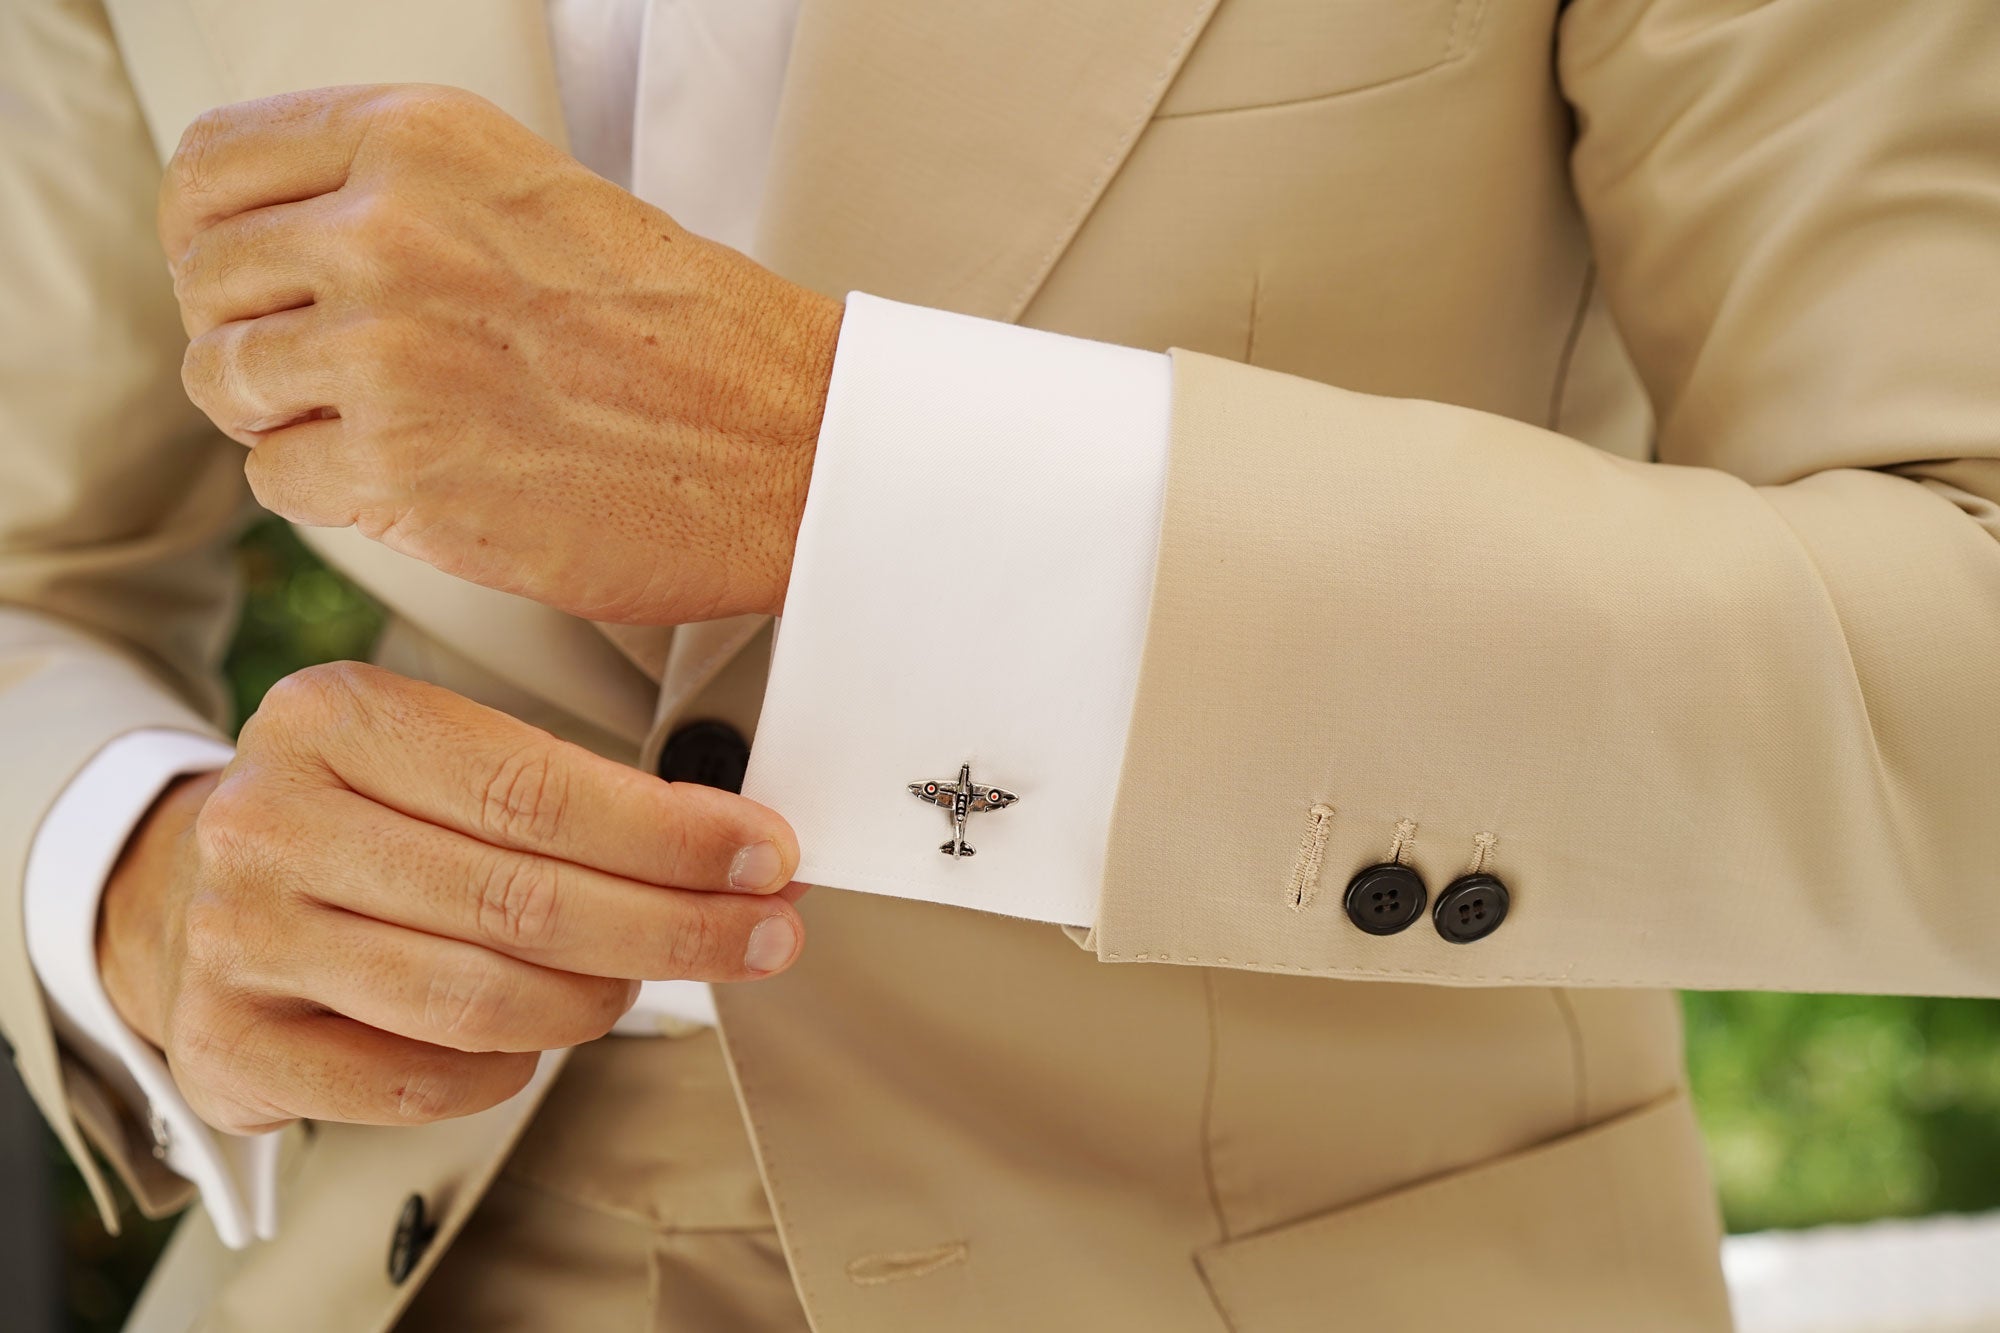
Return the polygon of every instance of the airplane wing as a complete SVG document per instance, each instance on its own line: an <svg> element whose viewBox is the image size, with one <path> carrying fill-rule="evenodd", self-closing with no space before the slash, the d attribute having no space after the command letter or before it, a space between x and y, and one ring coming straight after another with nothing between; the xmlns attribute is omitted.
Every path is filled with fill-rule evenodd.
<svg viewBox="0 0 2000 1333"><path fill-rule="evenodd" d="M941 781L929 781L908 783L909 792L921 800L949 810L952 807L955 795L955 784Z"/></svg>
<svg viewBox="0 0 2000 1333"><path fill-rule="evenodd" d="M1016 794L999 788L974 784L971 788L974 808L999 809L1015 803L1019 798Z"/></svg>

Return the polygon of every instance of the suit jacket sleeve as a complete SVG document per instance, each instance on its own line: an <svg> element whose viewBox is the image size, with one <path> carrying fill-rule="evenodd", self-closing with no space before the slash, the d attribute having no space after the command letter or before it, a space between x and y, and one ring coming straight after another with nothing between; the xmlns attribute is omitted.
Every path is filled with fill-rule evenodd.
<svg viewBox="0 0 2000 1333"><path fill-rule="evenodd" d="M64 785L109 739L141 727L166 727L215 734L223 702L217 666L234 616L230 540L246 510L239 450L216 434L186 400L177 374L185 341L151 223L160 168L104 17L95 4L32 0L0 7L0 462L0 732L7 740L7 762L0 766L0 1024L26 1085L104 1204L108 1196L84 1149L79 1123L149 1206L177 1203L186 1191L152 1163L145 1132L57 1047L27 955L21 922L22 871L38 822Z"/></svg>
<svg viewBox="0 0 2000 1333"><path fill-rule="evenodd" d="M1578 125L1571 166L1607 296L1660 418L1657 463L1628 463L1539 428L1449 405L1372 397L1196 355L1177 354L1171 476L1153 610L1098 923L1088 942L1104 957L1438 983L1764 988L2000 995L2000 142L2000 12L1981 0L1902 6L1838 0L1749 7L1710 0L1578 0L1562 19L1558 71ZM1480 860L1512 890L1512 915L1485 940L1452 945L1425 921L1379 938L1346 921L1341 892L1354 870L1385 858L1406 820L1406 859L1436 891Z"/></svg>

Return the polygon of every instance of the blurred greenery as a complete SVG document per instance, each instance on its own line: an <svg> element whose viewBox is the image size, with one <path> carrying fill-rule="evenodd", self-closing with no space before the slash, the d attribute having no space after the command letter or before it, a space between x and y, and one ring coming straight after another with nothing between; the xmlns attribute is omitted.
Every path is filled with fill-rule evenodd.
<svg viewBox="0 0 2000 1333"><path fill-rule="evenodd" d="M1738 1231L2000 1208L2000 1002L1971 1000L1703 992L1685 996L1691 1077L1729 1227Z"/></svg>
<svg viewBox="0 0 2000 1333"><path fill-rule="evenodd" d="M373 601L310 554L287 523L269 519L249 529L238 549L245 593L240 623L224 665L234 696L236 725L253 713L268 687L289 673L314 663L367 657L383 624L383 612Z"/></svg>
<svg viewBox="0 0 2000 1333"><path fill-rule="evenodd" d="M1711 992L1686 997L1691 1075L1730 1229L1736 1231L2000 1208L2000 1002ZM250 531L240 548L247 588L242 624L227 662L240 717L247 716L273 681L310 662L365 656L381 626L381 610L312 557L285 526L271 521ZM76 1333L115 1330L168 1226L135 1223L115 1242L101 1232L78 1178L62 1166L70 1300Z"/></svg>

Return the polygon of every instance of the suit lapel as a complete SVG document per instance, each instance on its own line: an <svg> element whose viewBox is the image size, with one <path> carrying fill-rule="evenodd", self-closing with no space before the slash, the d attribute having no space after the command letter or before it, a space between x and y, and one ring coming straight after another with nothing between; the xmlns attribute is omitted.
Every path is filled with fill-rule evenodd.
<svg viewBox="0 0 2000 1333"><path fill-rule="evenodd" d="M854 290L1006 321L1019 317L1123 161L1218 0L1012 0L1005 4L908 4L900 0L806 0L795 37L756 256L790 278L833 294Z"/></svg>

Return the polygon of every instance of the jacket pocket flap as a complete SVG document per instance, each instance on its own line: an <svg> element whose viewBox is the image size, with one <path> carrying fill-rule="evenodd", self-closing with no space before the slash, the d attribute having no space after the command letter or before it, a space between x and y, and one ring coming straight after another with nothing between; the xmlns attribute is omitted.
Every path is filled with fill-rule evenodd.
<svg viewBox="0 0 2000 1333"><path fill-rule="evenodd" d="M1234 1333L1275 1333L1309 1329L1406 1330L1480 1329L1484 1333L1618 1330L1622 1333L1695 1333L1732 1327L1719 1265L1717 1211L1686 1094L1679 1093L1554 1141L1368 1201L1202 1250L1196 1260Z"/></svg>

